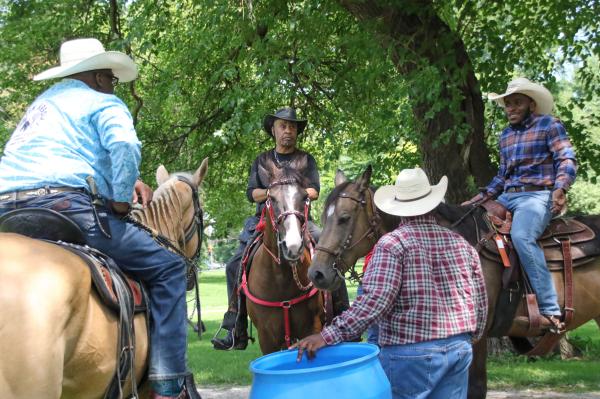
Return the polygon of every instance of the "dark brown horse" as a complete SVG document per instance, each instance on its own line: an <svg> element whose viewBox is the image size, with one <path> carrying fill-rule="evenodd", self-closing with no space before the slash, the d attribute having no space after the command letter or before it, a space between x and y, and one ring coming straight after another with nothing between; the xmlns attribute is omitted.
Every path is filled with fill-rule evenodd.
<svg viewBox="0 0 600 399"><path fill-rule="evenodd" d="M364 256L381 235L394 229L398 223L398 218L377 211L373 201L373 190L369 188L371 169L370 167L354 181L348 181L341 171L336 176L336 186L327 199L322 219L323 231L308 275L316 286L321 289L335 289L339 284L344 274L360 257ZM600 325L600 298L597 294L600 290L600 257L574 269L574 318L567 328L574 329L592 319ZM474 245L478 242L477 234L486 234L486 225L483 220L483 210L478 210L464 218L470 208L442 204L437 208L436 217L441 225L450 226L459 221L454 229ZM469 398L485 398L487 390L487 377L486 364L487 354L486 339L481 339L474 347L474 356L469 378ZM486 282L489 304L488 329L494 319L496 306L501 289L502 265L480 256ZM579 219L594 230L596 234L594 245L598 245L598 238L600 231L600 216L588 216ZM561 270L552 272L559 296L559 304L564 302L564 284ZM518 323L514 322L509 332L511 336L523 337L528 335L527 329ZM520 305L515 316L525 316L525 307Z"/></svg>
<svg viewBox="0 0 600 399"><path fill-rule="evenodd" d="M242 281L242 288L247 297L246 301L249 316L257 328L260 347L263 354L271 353L288 347L291 342L320 331L323 323L323 308L321 295L308 279L307 274L311 259L308 243L307 229L309 204L308 194L305 189L305 179L294 170L290 168L279 169L272 164L269 170L259 167L260 180L270 182L264 209L257 229L262 230L262 241L251 262L248 274L244 271Z"/></svg>

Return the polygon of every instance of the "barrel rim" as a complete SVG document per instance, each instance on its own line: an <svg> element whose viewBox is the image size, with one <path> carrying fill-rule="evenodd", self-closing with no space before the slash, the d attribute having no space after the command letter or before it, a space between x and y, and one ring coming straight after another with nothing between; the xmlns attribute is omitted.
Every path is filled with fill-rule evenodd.
<svg viewBox="0 0 600 399"><path fill-rule="evenodd" d="M297 349L292 349L273 353L262 356L252 361L249 366L251 372L263 375L303 374L327 371L333 370L365 362L378 355L381 349L376 345L369 343L351 343L345 342L325 347L320 350L325 350L329 348L355 347L371 348L372 352L360 357L331 365L326 365L317 367L296 369L280 370L270 370L257 368L255 364L263 362L268 358L284 356L291 352L297 352Z"/></svg>

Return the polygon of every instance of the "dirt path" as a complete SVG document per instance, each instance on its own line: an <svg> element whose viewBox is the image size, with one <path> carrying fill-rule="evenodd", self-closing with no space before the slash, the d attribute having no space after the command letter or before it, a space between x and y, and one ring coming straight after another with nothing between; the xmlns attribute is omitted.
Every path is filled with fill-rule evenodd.
<svg viewBox="0 0 600 399"><path fill-rule="evenodd" d="M578 393L561 393L549 391L539 391L525 390L523 391L490 391L487 396L488 399L546 399L600 399L600 392ZM198 389L203 399L247 399L250 391L250 386L244 387L234 387L230 388L216 387L207 387Z"/></svg>

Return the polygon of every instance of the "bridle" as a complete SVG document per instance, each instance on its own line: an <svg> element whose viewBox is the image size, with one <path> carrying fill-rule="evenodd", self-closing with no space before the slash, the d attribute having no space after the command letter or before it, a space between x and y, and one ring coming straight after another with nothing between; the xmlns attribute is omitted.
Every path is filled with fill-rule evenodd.
<svg viewBox="0 0 600 399"><path fill-rule="evenodd" d="M285 218L292 215L296 217L300 221L301 227L301 237L304 238L307 227L310 207L310 198L305 199L304 211L291 210L285 211L276 216L271 199L270 191L273 187L281 185L288 185L297 184L296 179L283 179L270 183L267 189L267 198L264 209L268 214L272 228L276 235L277 247L277 256L265 245L262 245L276 263L276 264L281 265L281 248L282 242L279 231L279 227ZM307 285L302 284L298 276L297 265L297 261L289 261L292 268L293 277L298 288L305 291L312 287L312 281Z"/></svg>
<svg viewBox="0 0 600 399"><path fill-rule="evenodd" d="M339 248L335 249L328 248L321 245L316 246L315 251L319 251L324 252L334 257L332 267L340 279L345 279L344 273L352 268L343 259L343 255L346 251L355 247L365 239L369 239L374 245L381 236L381 219L375 208L373 199L373 195L370 189L366 189L362 194L360 199L346 192L341 192L336 199L345 198L356 202L360 207L356 209L366 208L369 227L357 240L353 242L353 232L357 222L357 216L358 212L355 213L352 226L348 229L349 233L346 239L344 240ZM360 281L361 276L353 267L351 270L351 279ZM370 203L370 207L366 206Z"/></svg>

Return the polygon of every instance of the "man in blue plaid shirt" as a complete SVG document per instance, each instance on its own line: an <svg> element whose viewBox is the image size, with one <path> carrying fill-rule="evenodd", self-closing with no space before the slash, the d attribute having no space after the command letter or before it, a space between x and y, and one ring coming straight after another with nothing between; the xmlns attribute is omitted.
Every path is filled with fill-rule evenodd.
<svg viewBox="0 0 600 399"><path fill-rule="evenodd" d="M566 209L566 193L572 185L576 176L577 165L573 148L563 125L558 119L549 114L553 107L553 97L546 88L525 78L517 78L510 82L504 94L490 94L489 98L504 108L509 124L502 132L499 143L500 151L500 164L498 173L484 191L462 205L485 201L501 193L497 200L501 203L513 214L511 233L512 240L522 265L537 296L540 313L544 316L541 320L541 328L558 332L564 327L560 321L561 312L552 278L547 268L543 251L537 242L553 216L562 214Z"/></svg>

